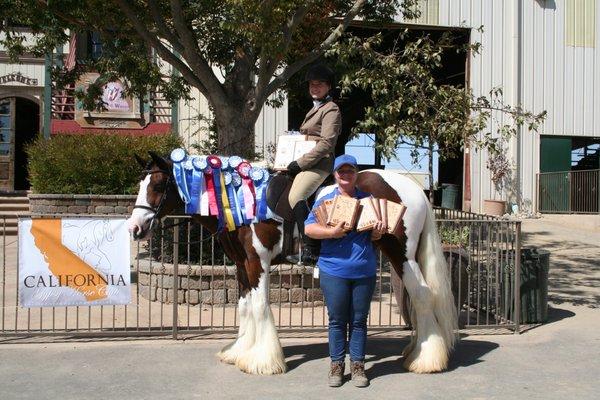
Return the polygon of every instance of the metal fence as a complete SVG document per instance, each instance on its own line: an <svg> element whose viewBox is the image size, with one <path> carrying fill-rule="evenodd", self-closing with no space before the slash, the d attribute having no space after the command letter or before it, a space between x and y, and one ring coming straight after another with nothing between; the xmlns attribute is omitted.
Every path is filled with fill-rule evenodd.
<svg viewBox="0 0 600 400"><path fill-rule="evenodd" d="M37 308L22 308L18 302L18 245L16 236L2 235L0 336L34 336L39 335L104 336L169 335L176 337L181 334L232 333L238 331L237 308L238 286L235 267L224 257L217 243L202 227L187 223L158 232L150 243L132 242L131 274L132 278L132 297L130 305L110 306L85 306ZM520 223L489 219L456 219L438 219L438 225L452 277L452 282L461 328L504 328L518 333L519 297L519 271L520 255ZM281 332L316 331L324 333L327 326L327 314L318 280L314 277L312 268L283 264L272 267L269 297L276 324ZM379 256L377 280L368 322L369 329L396 330L407 328L405 295L401 283L385 258Z"/></svg>
<svg viewBox="0 0 600 400"><path fill-rule="evenodd" d="M600 213L600 170L586 170L582 171L569 171L545 173L539 173L537 176L537 192L538 196L537 203L538 211L544 213Z"/></svg>

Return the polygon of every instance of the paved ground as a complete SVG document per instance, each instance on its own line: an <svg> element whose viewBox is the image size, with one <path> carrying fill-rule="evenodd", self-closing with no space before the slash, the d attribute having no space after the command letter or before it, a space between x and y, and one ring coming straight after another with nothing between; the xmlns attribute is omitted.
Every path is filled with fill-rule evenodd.
<svg viewBox="0 0 600 400"><path fill-rule="evenodd" d="M328 397L354 399L386 398L423 399L599 399L600 347L600 268L597 261L600 257L600 230L575 228L563 221L545 218L523 222L525 244L538 245L551 251L550 298L550 322L519 335L499 335L469 336L462 339L453 357L450 371L441 374L417 375L403 371L398 354L408 339L369 338L368 372L372 380L370 388L358 389L347 383L339 389L328 388L325 384L328 363L326 345L324 339L285 339L283 343L290 371L283 376L261 377L245 375L232 366L220 364L213 355L225 342L214 340L193 340L174 342L169 340L53 343L45 344L22 344L6 342L0 346L0 399L131 399L246 398L312 399Z"/></svg>

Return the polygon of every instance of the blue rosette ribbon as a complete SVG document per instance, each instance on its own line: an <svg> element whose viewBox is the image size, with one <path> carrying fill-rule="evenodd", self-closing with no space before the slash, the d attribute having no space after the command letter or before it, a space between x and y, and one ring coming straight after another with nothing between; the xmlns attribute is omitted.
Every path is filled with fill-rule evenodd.
<svg viewBox="0 0 600 400"><path fill-rule="evenodd" d="M190 195L191 199L190 203L186 204L186 214L200 214L201 197L205 185L204 180L204 171L207 166L206 159L195 155L191 160L192 167L191 174Z"/></svg>
<svg viewBox="0 0 600 400"><path fill-rule="evenodd" d="M181 198L186 205L191 202L191 197L189 193L186 172L183 164L186 160L187 156L185 150L181 148L177 148L172 151L170 157L173 162L173 173L178 191Z"/></svg>
<svg viewBox="0 0 600 400"><path fill-rule="evenodd" d="M267 208L266 193L268 177L266 180L264 175L268 176L268 172L261 168L252 168L250 171L250 176L253 182L256 192L256 214L255 221L262 221L267 219Z"/></svg>

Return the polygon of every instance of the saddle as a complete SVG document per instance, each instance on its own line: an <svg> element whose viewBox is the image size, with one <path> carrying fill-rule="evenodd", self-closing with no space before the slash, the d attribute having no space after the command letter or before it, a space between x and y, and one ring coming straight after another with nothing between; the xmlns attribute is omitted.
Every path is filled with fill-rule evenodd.
<svg viewBox="0 0 600 400"><path fill-rule="evenodd" d="M293 181L293 179L285 173L275 173L270 179L267 187L266 198L268 207L278 216L283 220L283 232L284 236L283 240L282 253L283 257L297 253L294 249L294 237L295 220L293 212L288 200L289 194ZM314 195L307 200L310 208L314 202ZM328 177L321 186L326 186L332 183Z"/></svg>

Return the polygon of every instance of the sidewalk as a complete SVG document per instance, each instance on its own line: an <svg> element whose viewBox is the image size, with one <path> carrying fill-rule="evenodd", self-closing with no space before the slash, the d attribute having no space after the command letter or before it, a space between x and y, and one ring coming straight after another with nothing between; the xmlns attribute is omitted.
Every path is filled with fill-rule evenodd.
<svg viewBox="0 0 600 400"><path fill-rule="evenodd" d="M214 355L226 342L219 340L191 340L175 342L171 340L131 341L118 340L103 342L76 340L64 343L18 344L6 339L0 347L0 399L187 399L191 398L214 399L313 399L326 398L365 399L596 399L600 390L600 264L600 231L574 229L549 219L523 221L524 244L551 250L549 294L551 301L548 323L517 335L470 336L462 338L452 358L450 370L442 374L418 375L406 372L401 365L400 352L409 339L369 338L367 366L372 386L360 390L347 383L337 389L328 388L325 383L328 366L326 339L286 339L282 341L290 371L285 375L264 377L246 375L233 366L221 364Z"/></svg>

